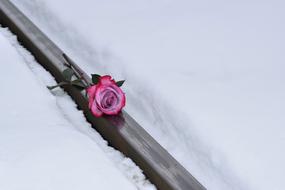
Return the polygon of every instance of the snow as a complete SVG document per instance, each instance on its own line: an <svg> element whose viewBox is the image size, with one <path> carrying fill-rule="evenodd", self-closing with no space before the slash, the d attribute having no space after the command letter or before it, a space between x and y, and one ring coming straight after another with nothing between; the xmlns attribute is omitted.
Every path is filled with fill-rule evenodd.
<svg viewBox="0 0 285 190"><path fill-rule="evenodd" d="M285 109L284 66L285 26L284 1L272 0L225 1L225 0L210 1L164 0L110 1L89 0L73 1L13 0L21 9L83 68L90 73L98 72L101 74L110 73L117 79L127 79L124 88L127 95L127 110L143 127L196 177L203 185L212 190L240 189L245 190L263 190L272 189L281 190L285 188L285 155L283 150L285 145Z"/></svg>
<svg viewBox="0 0 285 190"><path fill-rule="evenodd" d="M28 51L20 46L15 37L6 29L0 28L0 77L1 85L0 112L1 116L0 123L0 189L11 190L40 190L51 189L56 190L69 189L73 190L92 189L107 189L112 190L119 187L120 189L131 190L139 189L144 190L153 190L156 188L147 181L141 171L130 159L125 157L120 153L107 145L100 135L92 129L85 119L83 113L77 109L75 104L67 94L60 89L55 90L52 94L46 87L46 85L53 85L56 83L52 76L37 63Z"/></svg>

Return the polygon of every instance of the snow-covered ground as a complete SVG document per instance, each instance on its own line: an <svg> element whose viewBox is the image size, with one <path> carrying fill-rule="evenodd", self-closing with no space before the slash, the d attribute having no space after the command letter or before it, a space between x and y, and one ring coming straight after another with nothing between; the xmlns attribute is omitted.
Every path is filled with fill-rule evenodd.
<svg viewBox="0 0 285 190"><path fill-rule="evenodd" d="M116 189L133 190L137 189L148 190L156 189L146 180L141 171L131 160L125 157L120 153L107 145L100 135L92 129L85 119L82 112L77 110L76 106L69 96L59 89L53 94L46 88L46 85L55 85L53 77L39 65L29 53L17 43L16 38L6 29L0 28L0 79L1 83L0 106L0 190L61 190L65 189L72 190L92 190L96 189L101 190L112 190Z"/></svg>
<svg viewBox="0 0 285 190"><path fill-rule="evenodd" d="M45 0L12 0L42 29L81 66L90 73L98 72L101 74L110 73L117 79L126 79L125 89L127 96L127 111L204 185L211 190L228 190L232 189L253 190L285 190L285 154L283 150L285 146L285 89L284 85L285 53L285 24L284 1L272 0L248 0L234 1L218 0L214 1L172 0L111 0L107 1L91 0L71 1Z"/></svg>

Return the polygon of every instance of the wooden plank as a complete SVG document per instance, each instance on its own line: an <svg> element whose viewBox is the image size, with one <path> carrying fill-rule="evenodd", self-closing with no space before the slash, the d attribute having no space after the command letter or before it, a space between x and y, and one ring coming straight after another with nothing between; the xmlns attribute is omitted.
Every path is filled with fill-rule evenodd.
<svg viewBox="0 0 285 190"><path fill-rule="evenodd" d="M206 189L183 167L159 144L126 112L124 110L119 116L105 116L101 118L94 118L88 108L87 99L76 89L72 87L66 87L65 89L77 104L79 109L83 110L87 120L91 123L93 128L99 132L109 143L109 144L129 157L142 169L149 180L160 190L204 190ZM63 51L58 47L37 27L20 11L8 0L0 0L0 24L9 28L13 33L17 35L18 39L22 44L26 48L33 54L37 61L51 73L59 83L64 80L64 79L61 73L66 67L64 63ZM73 61L72 63L79 68Z"/></svg>

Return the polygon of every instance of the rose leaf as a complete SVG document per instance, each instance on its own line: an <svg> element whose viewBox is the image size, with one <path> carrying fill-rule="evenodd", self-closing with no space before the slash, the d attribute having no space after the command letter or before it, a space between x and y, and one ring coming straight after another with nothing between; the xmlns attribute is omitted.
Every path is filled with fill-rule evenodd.
<svg viewBox="0 0 285 190"><path fill-rule="evenodd" d="M120 80L122 81L117 81L116 84L119 88L120 87L124 84L125 80Z"/></svg>
<svg viewBox="0 0 285 190"><path fill-rule="evenodd" d="M70 81L74 73L74 71L70 68L65 69L62 73L63 75L63 76L66 81Z"/></svg>
<svg viewBox="0 0 285 190"><path fill-rule="evenodd" d="M91 77L92 75L92 80L93 84L95 84L99 83L100 78L101 76L97 74L92 74Z"/></svg>
<svg viewBox="0 0 285 190"><path fill-rule="evenodd" d="M64 85L68 85L70 83L65 82L61 82L56 85L54 86L47 86L48 89L51 90L55 88L60 87Z"/></svg>
<svg viewBox="0 0 285 190"><path fill-rule="evenodd" d="M71 82L71 84L75 87L81 91L85 89L86 88L84 84L82 83L80 79L78 79Z"/></svg>

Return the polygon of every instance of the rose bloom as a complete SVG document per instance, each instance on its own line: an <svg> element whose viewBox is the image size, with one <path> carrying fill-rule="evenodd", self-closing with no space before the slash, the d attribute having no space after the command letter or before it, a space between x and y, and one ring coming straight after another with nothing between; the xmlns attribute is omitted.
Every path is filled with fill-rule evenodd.
<svg viewBox="0 0 285 190"><path fill-rule="evenodd" d="M101 76L98 84L92 86L87 89L87 93L89 98L89 108L93 114L94 116L99 117L103 115L104 114L111 115L115 115L119 113L125 105L126 100L125 95L122 90L118 87L113 79L108 75L104 76Z"/></svg>

